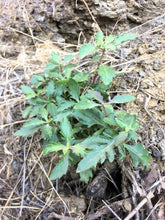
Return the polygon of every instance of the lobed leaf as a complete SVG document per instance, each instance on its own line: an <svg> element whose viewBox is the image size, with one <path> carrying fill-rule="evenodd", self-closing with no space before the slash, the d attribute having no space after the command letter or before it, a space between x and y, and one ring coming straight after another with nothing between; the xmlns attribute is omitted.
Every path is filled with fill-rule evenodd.
<svg viewBox="0 0 165 220"><path fill-rule="evenodd" d="M124 144L124 146L129 152L132 158L134 166L136 167L134 168L137 168L140 162L145 168L145 166L148 167L150 166L151 158L153 157L151 157L146 149L144 149L143 145L140 143L136 143L138 144L132 145Z"/></svg>

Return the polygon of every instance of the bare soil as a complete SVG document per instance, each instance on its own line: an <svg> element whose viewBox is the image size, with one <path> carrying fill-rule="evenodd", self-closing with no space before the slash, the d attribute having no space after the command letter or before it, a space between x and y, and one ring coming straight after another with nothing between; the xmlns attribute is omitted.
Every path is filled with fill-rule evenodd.
<svg viewBox="0 0 165 220"><path fill-rule="evenodd" d="M0 148L0 218L4 220L20 219L24 220L29 219L62 219L66 220L79 219L123 219L127 220L131 219L142 220L146 219L161 220L165 219L165 168L164 164L165 158L165 28L165 1L149 0L136 1L132 0L126 1L122 0L104 1L93 0L89 1L54 0L29 0L23 1L0 0L0 7L0 107L1 111L0 118L1 125ZM112 93L120 93L126 92L135 96L137 101L118 107L132 113L136 113L141 126L138 132L139 138L153 158L150 170L142 170L142 166L135 170L130 160L110 164L106 161L103 166L98 166L93 179L87 184L81 182L74 169L70 169L66 175L57 181L49 181L49 175L57 160L55 153L45 157L42 156L42 140L39 134L28 138L14 138L14 132L20 128L25 120L22 117L21 113L27 104L26 99L19 88L23 84L28 85L30 77L35 73L42 73L52 50L62 56L76 52L80 44L91 41L94 34L99 28L106 34L115 33L113 34L128 32L137 33L138 37L135 41L126 43L113 54L107 54L104 61L126 74L117 78L114 84Z"/></svg>

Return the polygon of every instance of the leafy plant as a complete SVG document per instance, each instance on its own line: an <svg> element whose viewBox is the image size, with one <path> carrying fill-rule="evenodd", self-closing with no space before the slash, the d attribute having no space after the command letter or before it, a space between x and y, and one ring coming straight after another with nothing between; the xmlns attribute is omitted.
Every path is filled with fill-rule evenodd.
<svg viewBox="0 0 165 220"><path fill-rule="evenodd" d="M77 171L80 175L81 180L87 182L92 175L92 170L95 170L98 163L103 163L107 159L112 163L115 159L124 160L128 154L132 159L134 166L137 167L140 163L148 168L151 158L148 151L144 149L141 143L138 143L138 138L136 132L140 125L136 120L136 116L120 110L115 110L115 104L125 103L135 100L134 96L127 94L111 96L109 91L114 79L118 75L117 71L110 66L104 64L103 59L106 51L111 50L115 51L117 46L126 41L135 39L136 34L125 34L117 36L110 35L105 37L100 30L96 35L94 44L90 43L82 45L79 50L79 58L80 60L87 56L89 61L89 66L94 63L96 67L95 71L91 72L81 72L77 70L77 65L72 62L75 58L74 55L65 56L62 60L59 55L53 52L51 54L51 58L43 74L32 76L31 81L32 87L22 85L22 90L28 99L29 105L23 112L23 118L29 117L29 120L24 124L22 128L15 133L16 136L30 136L39 130L44 141L43 148L43 154L46 155L52 152L57 152L59 156L59 162L52 171L50 178L52 180L59 178L66 174L69 166L77 166Z"/></svg>

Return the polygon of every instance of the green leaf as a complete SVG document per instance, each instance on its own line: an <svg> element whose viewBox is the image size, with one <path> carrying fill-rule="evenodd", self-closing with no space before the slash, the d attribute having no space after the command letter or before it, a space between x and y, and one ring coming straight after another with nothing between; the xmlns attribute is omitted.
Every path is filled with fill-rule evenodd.
<svg viewBox="0 0 165 220"><path fill-rule="evenodd" d="M115 38L114 42L112 43L117 46L118 45L119 45L124 42L131 40L133 40L138 36L135 34L127 33L129 34L123 34L116 37Z"/></svg>
<svg viewBox="0 0 165 220"><path fill-rule="evenodd" d="M108 50L109 49L113 51L117 50L116 49L116 46L112 44L107 44L106 46L105 44L105 49Z"/></svg>
<svg viewBox="0 0 165 220"><path fill-rule="evenodd" d="M95 45L94 45L90 43L86 43L88 44L84 44L80 47L79 52L79 58L81 59L88 55L93 54L94 53L96 49Z"/></svg>
<svg viewBox="0 0 165 220"><path fill-rule="evenodd" d="M108 103L124 103L134 101L136 98L133 96L128 94L125 94L121 95L117 95Z"/></svg>
<svg viewBox="0 0 165 220"><path fill-rule="evenodd" d="M126 143L126 141L128 137L128 133L124 131L122 132L121 132L116 136L114 140L115 140L115 146L119 146L123 144L125 141Z"/></svg>
<svg viewBox="0 0 165 220"><path fill-rule="evenodd" d="M93 90L88 90L88 92L91 96L91 97L96 99L96 100L102 104L104 102L103 97L100 92Z"/></svg>
<svg viewBox="0 0 165 220"><path fill-rule="evenodd" d="M91 109L97 106L99 106L101 105L94 102L95 101L87 100L81 100L83 101L79 101L74 107L74 109L79 109L80 110L87 109Z"/></svg>
<svg viewBox="0 0 165 220"><path fill-rule="evenodd" d="M61 150L64 150L62 149L66 146L62 144L58 142L59 143L54 143L46 145L43 150L43 155L46 155L52 152L57 152Z"/></svg>
<svg viewBox="0 0 165 220"><path fill-rule="evenodd" d="M87 156L86 156L82 159L78 165L76 172L80 173L90 169L92 168L96 168L97 163L100 161L102 161L102 163L104 162L106 158L105 157L105 152L101 150L103 149L101 148L106 148L104 146L102 147L101 146L99 150L94 150L88 153Z"/></svg>
<svg viewBox="0 0 165 220"><path fill-rule="evenodd" d="M60 56L54 52L51 52L51 56L53 60L55 63L60 64Z"/></svg>
<svg viewBox="0 0 165 220"><path fill-rule="evenodd" d="M107 152L108 160L111 162L113 162L115 158L115 155L114 146L110 144L110 145Z"/></svg>
<svg viewBox="0 0 165 220"><path fill-rule="evenodd" d="M38 74L36 74L32 76L34 77L39 81L44 82L45 80L43 76Z"/></svg>
<svg viewBox="0 0 165 220"><path fill-rule="evenodd" d="M50 63L46 65L45 70L46 72L49 71L55 70L58 66L57 64Z"/></svg>
<svg viewBox="0 0 165 220"><path fill-rule="evenodd" d="M110 36L105 37L105 44L108 44L113 42L115 38L116 37L112 35L108 35Z"/></svg>
<svg viewBox="0 0 165 220"><path fill-rule="evenodd" d="M124 146L129 152L133 160L133 161L135 168L137 168L140 162L144 167L146 167L144 166L149 167L151 162L152 157L151 157L146 149L144 149L143 145L140 143L138 143L134 145L130 145L124 144Z"/></svg>
<svg viewBox="0 0 165 220"><path fill-rule="evenodd" d="M74 57L74 55L67 55L64 59L63 63L65 63L71 61Z"/></svg>
<svg viewBox="0 0 165 220"><path fill-rule="evenodd" d="M50 139L52 136L52 127L48 124L44 125L41 129L42 135L43 138Z"/></svg>
<svg viewBox="0 0 165 220"><path fill-rule="evenodd" d="M68 101L64 102L62 105L61 103L57 110L57 112L62 112L62 111L67 109L75 105L75 102L73 101Z"/></svg>
<svg viewBox="0 0 165 220"><path fill-rule="evenodd" d="M82 73L75 71L73 71L77 74L73 77L73 81L74 80L77 82L83 82L88 80L88 74L86 73Z"/></svg>
<svg viewBox="0 0 165 220"><path fill-rule="evenodd" d="M101 56L97 55L98 56L94 56L93 58L91 58L92 63L94 61L100 60Z"/></svg>
<svg viewBox="0 0 165 220"><path fill-rule="evenodd" d="M22 117L25 118L28 116L32 108L32 106L28 106L22 113Z"/></svg>
<svg viewBox="0 0 165 220"><path fill-rule="evenodd" d="M63 119L64 118L71 115L72 114L72 110L68 109L70 110L66 110L62 112L57 113L53 118L54 121L57 122L59 121L60 123Z"/></svg>
<svg viewBox="0 0 165 220"><path fill-rule="evenodd" d="M35 97L36 95L36 94L32 88L28 86L23 85L22 84L21 89L23 92L24 93L26 94L28 98Z"/></svg>
<svg viewBox="0 0 165 220"><path fill-rule="evenodd" d="M96 42L97 40L97 45L103 45L104 43L103 38L104 40L104 36L102 31L98 31L95 36Z"/></svg>
<svg viewBox="0 0 165 220"><path fill-rule="evenodd" d="M93 177L93 174L91 169L87 169L89 170L85 170L84 172L80 172L80 180L85 182L87 184L89 180L90 177Z"/></svg>
<svg viewBox="0 0 165 220"><path fill-rule="evenodd" d="M76 155L84 157L86 154L86 148L89 148L80 144L75 144L77 145L72 146L72 150Z"/></svg>
<svg viewBox="0 0 165 220"><path fill-rule="evenodd" d="M53 95L55 89L54 85L54 81L52 79L50 82L49 80L48 86L45 88L47 89L46 96L49 97Z"/></svg>
<svg viewBox="0 0 165 220"><path fill-rule="evenodd" d="M69 85L69 93L71 94L72 98L78 101L79 99L80 93L80 89L78 84L75 80L71 79L69 81L68 87Z"/></svg>
<svg viewBox="0 0 165 220"><path fill-rule="evenodd" d="M43 107L40 108L40 113L39 113L41 117L47 121L48 119L48 111Z"/></svg>
<svg viewBox="0 0 165 220"><path fill-rule="evenodd" d="M119 160L124 160L126 157L126 151L123 145L122 146L118 146L119 156Z"/></svg>
<svg viewBox="0 0 165 220"><path fill-rule="evenodd" d="M115 120L118 126L123 129L127 129L128 127L128 126L127 122L123 119L119 118L115 118Z"/></svg>
<svg viewBox="0 0 165 220"><path fill-rule="evenodd" d="M102 66L101 64L98 70L98 73L100 76L102 80L105 85L109 85L112 81L114 76L115 76L115 71L116 70L112 69L112 67L104 65L103 63Z"/></svg>
<svg viewBox="0 0 165 220"><path fill-rule="evenodd" d="M56 166L52 171L50 176L50 180L54 180L58 178L60 178L67 173L68 168L69 164L69 160L68 153Z"/></svg>
<svg viewBox="0 0 165 220"><path fill-rule="evenodd" d="M89 127L90 127L95 124L102 125L103 125L103 123L102 118L100 114L97 110L93 109L87 109L85 110L75 110L77 111L73 112L73 116L81 123L88 126Z"/></svg>
<svg viewBox="0 0 165 220"><path fill-rule="evenodd" d="M118 125L115 120L114 114L110 114L110 116L103 119L105 123L106 123L112 126L118 126Z"/></svg>
<svg viewBox="0 0 165 220"><path fill-rule="evenodd" d="M52 117L54 117L56 115L57 111L57 106L53 103L49 103L47 106L47 110Z"/></svg>
<svg viewBox="0 0 165 220"><path fill-rule="evenodd" d="M63 118L63 119L61 123L61 127L60 125L61 132L68 144L71 140L72 134L72 128L70 123L67 117Z"/></svg>
<svg viewBox="0 0 165 220"><path fill-rule="evenodd" d="M23 127L19 130L14 133L14 136L20 136L25 137L33 135L36 131L39 131L37 130L41 128L41 126L30 126L28 127Z"/></svg>
<svg viewBox="0 0 165 220"><path fill-rule="evenodd" d="M35 118L37 119L32 119L24 123L23 126L24 127L38 126L45 124L46 122L42 120Z"/></svg>
<svg viewBox="0 0 165 220"><path fill-rule="evenodd" d="M30 115L28 116L31 118L37 115L39 115L40 111L40 108L43 106L39 105L38 106L34 106L34 107L31 111Z"/></svg>

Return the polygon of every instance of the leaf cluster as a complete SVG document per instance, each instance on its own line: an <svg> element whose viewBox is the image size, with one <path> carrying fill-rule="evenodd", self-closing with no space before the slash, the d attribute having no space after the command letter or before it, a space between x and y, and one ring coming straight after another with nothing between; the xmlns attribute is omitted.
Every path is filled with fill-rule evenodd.
<svg viewBox="0 0 165 220"><path fill-rule="evenodd" d="M79 58L80 60L87 56L92 56L91 60L95 60L97 68L94 73L77 71L76 67L77 65L73 62L75 58L74 55L68 55L62 59L59 55L54 52L51 53L51 58L48 63L43 74L38 75L34 74L30 80L31 86L22 85L21 89L28 99L29 105L22 113L23 118L30 118L24 124L22 128L15 133L16 136L30 136L39 131L44 140L43 149L43 154L46 155L55 152L59 155L59 162L52 171L50 178L52 180L59 178L66 174L69 166L77 166L77 171L80 175L81 180L88 182L89 178L93 175L92 171L95 170L98 163L103 163L107 159L112 163L116 158L123 161L129 154L132 159L134 166L138 167L139 164L148 167L151 159L147 150L144 149L141 143L138 143L138 138L136 132L140 125L136 120L136 116L120 110L115 110L115 104L125 103L135 100L134 96L127 94L122 95L118 94L112 98L109 92L113 79L117 76L117 72L111 67L102 63L105 51L110 50L115 51L117 46L126 41L135 39L136 35L132 34L125 34L118 36L109 35L105 37L100 30L96 35L94 44L88 43L81 46L79 50ZM94 56L95 52L99 52L101 56ZM100 80L98 83L95 79L99 76ZM89 79L93 76L92 83Z"/></svg>

